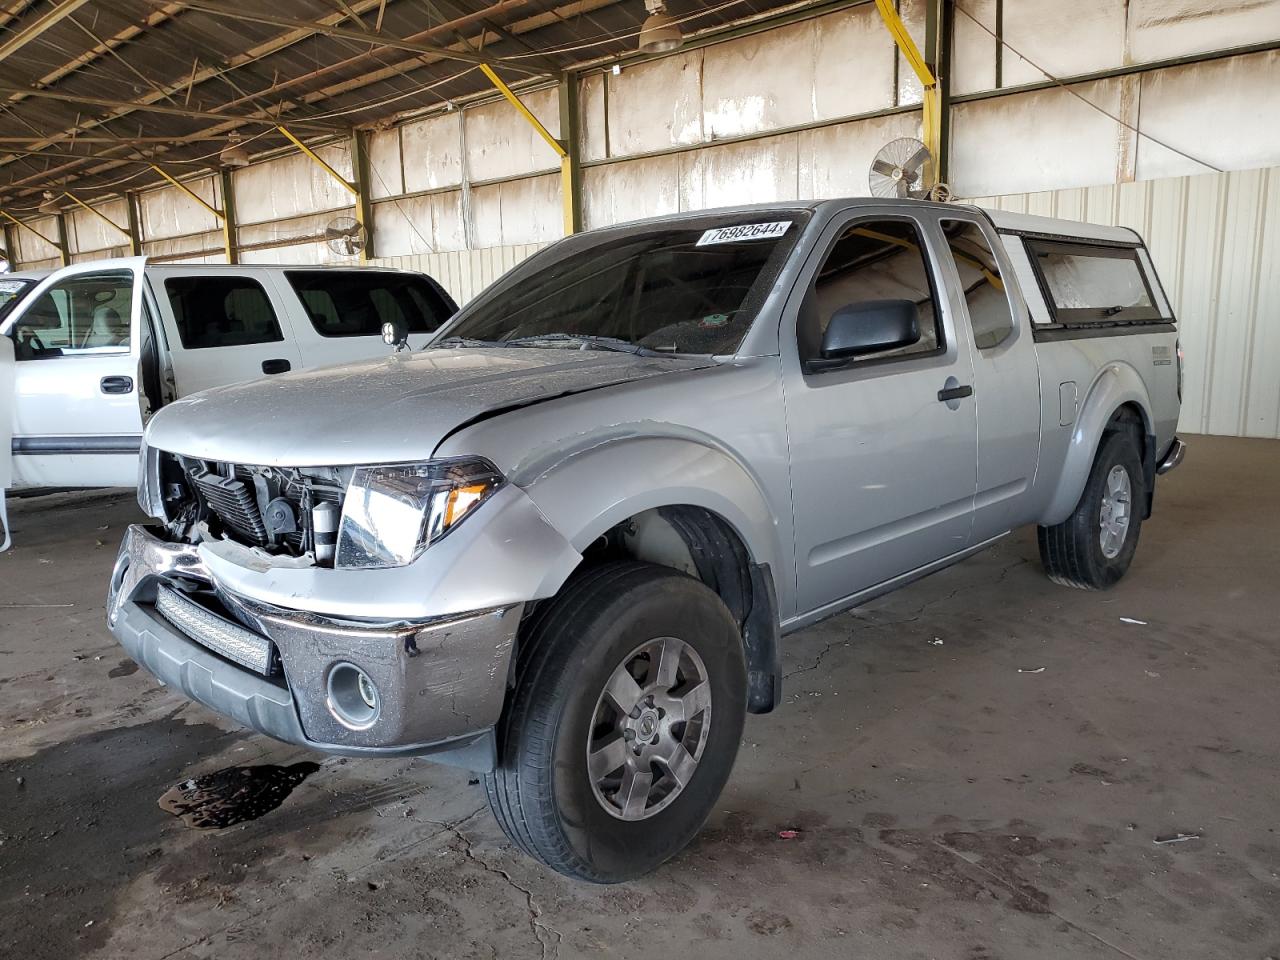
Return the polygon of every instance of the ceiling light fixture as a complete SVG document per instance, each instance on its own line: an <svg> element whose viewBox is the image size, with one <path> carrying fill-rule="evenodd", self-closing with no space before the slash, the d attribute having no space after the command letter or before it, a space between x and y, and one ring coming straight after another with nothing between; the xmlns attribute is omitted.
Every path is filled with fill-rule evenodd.
<svg viewBox="0 0 1280 960"><path fill-rule="evenodd" d="M648 18L644 21L639 38L639 51L643 53L655 54L668 52L679 48L683 43L682 31L672 17L667 13L664 0L645 0L645 7L649 14Z"/></svg>
<svg viewBox="0 0 1280 960"><path fill-rule="evenodd" d="M228 144L219 152L219 160L222 166L233 169L238 169L248 166L250 162L250 156L248 150L243 146L239 133L231 133L228 138Z"/></svg>

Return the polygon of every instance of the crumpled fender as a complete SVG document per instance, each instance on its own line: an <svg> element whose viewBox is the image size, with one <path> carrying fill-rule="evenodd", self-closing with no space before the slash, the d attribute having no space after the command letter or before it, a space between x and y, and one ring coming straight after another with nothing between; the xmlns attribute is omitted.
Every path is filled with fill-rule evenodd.
<svg viewBox="0 0 1280 960"><path fill-rule="evenodd" d="M472 517L425 550L420 558L407 566L381 569L340 569L305 566L226 541L207 541L199 546L199 556L214 581L221 587L243 597L277 606L330 616L370 620L418 620L510 606L553 594L581 560L581 556L555 531L521 489L509 484L493 495Z"/></svg>
<svg viewBox="0 0 1280 960"><path fill-rule="evenodd" d="M780 599L793 593L787 586L792 564L782 545L774 508L770 507L761 485L732 453L696 431L665 425L664 435L623 431L583 438L571 448L560 447L524 461L513 470L510 479L523 488L556 531L579 553L617 523L646 510L668 505L687 505L705 508L723 518L741 538L755 564L768 564L776 579Z"/></svg>
<svg viewBox="0 0 1280 960"><path fill-rule="evenodd" d="M1112 362L1102 369L1088 389L1076 420L1058 480L1040 523L1049 526L1063 522L1074 510L1083 492L1105 428L1119 408L1126 403L1135 404L1142 412L1145 433L1152 434L1151 403L1144 381L1133 367L1124 362Z"/></svg>

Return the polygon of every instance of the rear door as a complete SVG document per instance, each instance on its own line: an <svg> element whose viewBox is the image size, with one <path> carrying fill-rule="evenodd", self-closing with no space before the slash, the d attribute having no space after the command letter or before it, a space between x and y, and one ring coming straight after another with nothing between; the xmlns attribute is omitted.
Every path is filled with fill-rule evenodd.
<svg viewBox="0 0 1280 960"><path fill-rule="evenodd" d="M1038 364L1028 316L1015 284L1004 281L1014 274L986 216L958 208L939 219L950 255L947 265L957 313L967 318L973 353L978 452L973 539L979 543L1030 521L1026 494L1035 476L1040 448L1041 410Z"/></svg>
<svg viewBox="0 0 1280 960"><path fill-rule="evenodd" d="M161 267L149 271L165 329L177 395L184 396L209 388L299 369L304 363L293 329L275 297L269 271L211 267L189 268Z"/></svg>
<svg viewBox="0 0 1280 960"><path fill-rule="evenodd" d="M14 356L9 424L14 486L131 486L136 483L138 450L148 405L141 370L143 258L99 261L68 267L49 275L0 325L0 334L9 338Z"/></svg>
<svg viewBox="0 0 1280 960"><path fill-rule="evenodd" d="M365 268L349 269L286 267L275 277L283 296L296 304L296 326L304 366L313 367L386 355L389 349L382 339L382 324L393 321L404 324L409 333L409 348L418 350L457 310L456 304L435 280L424 274L403 271Z"/></svg>

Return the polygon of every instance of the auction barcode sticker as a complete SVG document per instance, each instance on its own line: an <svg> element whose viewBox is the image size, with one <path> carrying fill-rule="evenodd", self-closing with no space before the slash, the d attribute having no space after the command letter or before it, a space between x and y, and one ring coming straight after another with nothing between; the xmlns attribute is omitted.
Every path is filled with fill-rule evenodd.
<svg viewBox="0 0 1280 960"><path fill-rule="evenodd" d="M697 246L763 239L770 239L782 236L791 225L792 221L778 221L765 223L746 224L707 230L697 242Z"/></svg>

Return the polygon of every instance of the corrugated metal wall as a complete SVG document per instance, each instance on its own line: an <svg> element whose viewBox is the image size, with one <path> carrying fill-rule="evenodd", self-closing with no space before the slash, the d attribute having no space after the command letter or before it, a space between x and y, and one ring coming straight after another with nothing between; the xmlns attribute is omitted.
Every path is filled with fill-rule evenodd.
<svg viewBox="0 0 1280 960"><path fill-rule="evenodd" d="M981 198L971 201L986 207L1134 228L1145 238L1177 314L1186 360L1182 431L1234 436L1280 438L1280 225L1280 167L1269 169L1151 180L1117 185ZM383 258L375 263L426 272L436 277L461 305L544 244L528 244L477 250Z"/></svg>
<svg viewBox="0 0 1280 960"><path fill-rule="evenodd" d="M1132 227L1144 236L1179 321L1181 343L1186 353L1185 384L1180 430L1232 436L1280 438L1280 166L1267 169L1159 179L1107 186L982 198L975 203L1005 210Z"/></svg>

